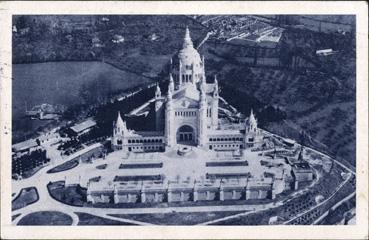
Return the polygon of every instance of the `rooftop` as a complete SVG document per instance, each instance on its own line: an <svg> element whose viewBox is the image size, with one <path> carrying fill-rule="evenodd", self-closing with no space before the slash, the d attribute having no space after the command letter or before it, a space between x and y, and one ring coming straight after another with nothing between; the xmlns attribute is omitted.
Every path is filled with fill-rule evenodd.
<svg viewBox="0 0 369 240"><path fill-rule="evenodd" d="M310 165L306 162L298 162L293 164L293 169L298 170L311 170L311 169Z"/></svg>
<svg viewBox="0 0 369 240"><path fill-rule="evenodd" d="M75 125L70 128L72 130L77 133L79 133L87 129L94 127L96 124L95 120L89 119L85 121Z"/></svg>
<svg viewBox="0 0 369 240"><path fill-rule="evenodd" d="M16 152L21 151L27 150L31 148L36 147L39 145L37 144L35 139L30 139L25 141L12 145L12 147Z"/></svg>

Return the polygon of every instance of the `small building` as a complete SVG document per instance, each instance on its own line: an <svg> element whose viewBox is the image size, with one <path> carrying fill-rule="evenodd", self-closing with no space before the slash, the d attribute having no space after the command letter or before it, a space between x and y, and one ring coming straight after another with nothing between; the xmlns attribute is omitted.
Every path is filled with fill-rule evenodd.
<svg viewBox="0 0 369 240"><path fill-rule="evenodd" d="M316 55L321 56L326 56L331 55L337 52L335 51L334 51L331 49L321 49L323 50L318 50L316 51Z"/></svg>
<svg viewBox="0 0 369 240"><path fill-rule="evenodd" d="M88 119L83 122L76 124L70 128L69 134L72 136L77 136L77 137L85 134L89 132L95 127L96 127L96 123L94 120L90 119Z"/></svg>
<svg viewBox="0 0 369 240"><path fill-rule="evenodd" d="M297 142L291 139L288 139L284 138L283 141L283 145L284 143L287 147L291 147L291 148L295 146L296 143Z"/></svg>
<svg viewBox="0 0 369 240"><path fill-rule="evenodd" d="M297 162L292 165L292 176L294 179L295 185L295 189L298 189L299 183L303 182L312 181L313 179L313 171L310 165L306 162Z"/></svg>
<svg viewBox="0 0 369 240"><path fill-rule="evenodd" d="M12 149L13 153L19 153L30 152L37 149L40 146L37 143L36 139L31 139L18 143L12 145Z"/></svg>

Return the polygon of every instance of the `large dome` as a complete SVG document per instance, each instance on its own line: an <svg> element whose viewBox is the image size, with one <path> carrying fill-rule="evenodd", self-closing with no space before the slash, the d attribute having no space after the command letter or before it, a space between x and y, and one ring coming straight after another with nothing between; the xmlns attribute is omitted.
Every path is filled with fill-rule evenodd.
<svg viewBox="0 0 369 240"><path fill-rule="evenodd" d="M200 54L198 52L193 46L193 43L190 36L189 30L190 29L186 28L186 31L183 44L183 48L179 51L178 56L179 60L183 66L190 66L193 64L196 68L200 66L201 60Z"/></svg>

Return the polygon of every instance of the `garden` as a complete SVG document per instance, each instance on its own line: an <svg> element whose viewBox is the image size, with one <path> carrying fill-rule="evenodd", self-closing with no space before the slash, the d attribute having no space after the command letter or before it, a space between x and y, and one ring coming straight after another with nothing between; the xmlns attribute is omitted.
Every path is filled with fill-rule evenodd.
<svg viewBox="0 0 369 240"><path fill-rule="evenodd" d="M128 169L145 168L161 168L163 167L163 163L143 163L141 164L121 164L119 167L119 169Z"/></svg>
<svg viewBox="0 0 369 240"><path fill-rule="evenodd" d="M92 215L87 213L77 212L75 212L77 215L79 219L78 225L84 226L87 225L136 225L134 224L125 222L117 221Z"/></svg>
<svg viewBox="0 0 369 240"><path fill-rule="evenodd" d="M47 171L48 174L61 172L64 171L69 170L75 167L79 164L79 160L76 158L71 160L70 160L51 169Z"/></svg>
<svg viewBox="0 0 369 240"><path fill-rule="evenodd" d="M224 162L208 162L206 163L206 167L214 167L231 166L248 166L248 162L246 161L239 162L241 161L234 162L226 161Z"/></svg>
<svg viewBox="0 0 369 240"><path fill-rule="evenodd" d="M25 216L19 220L18 225L71 225L73 221L71 217L68 215L60 212L54 211L40 211L42 212L37 212L31 213Z"/></svg>
<svg viewBox="0 0 369 240"><path fill-rule="evenodd" d="M59 181L57 182L53 182L48 184L47 186L50 196L56 200L62 202L62 203L74 206L83 206L86 202L87 189L83 188L79 185L65 186L65 182L63 181Z"/></svg>
<svg viewBox="0 0 369 240"><path fill-rule="evenodd" d="M37 190L35 187L31 187L29 188L25 188L21 190L19 194L12 202L12 211L20 209L38 201L39 198Z"/></svg>

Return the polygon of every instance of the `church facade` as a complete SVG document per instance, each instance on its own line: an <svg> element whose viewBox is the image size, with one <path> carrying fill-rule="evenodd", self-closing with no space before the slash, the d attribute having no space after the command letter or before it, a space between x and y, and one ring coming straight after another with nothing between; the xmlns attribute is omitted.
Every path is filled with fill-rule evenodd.
<svg viewBox="0 0 369 240"><path fill-rule="evenodd" d="M135 152L163 151L167 148L174 148L179 145L187 145L201 147L210 150L223 150L228 151L262 146L263 140L263 135L257 125L257 121L252 111L241 127L237 126L226 129L222 127L218 118L219 106L219 90L216 75L211 83L207 82L205 71L205 58L199 54L193 45L188 28L187 27L182 48L175 56L174 61L171 59L168 90L167 94L162 94L161 89L157 85L154 98L152 100L155 107L155 129L152 131L135 131L127 128L126 124L119 113L113 129L112 145L113 149Z"/></svg>

